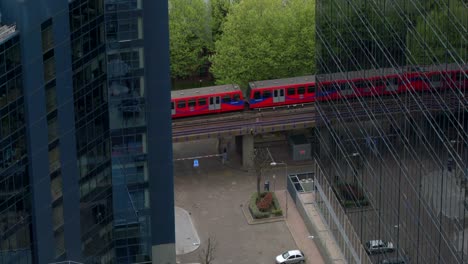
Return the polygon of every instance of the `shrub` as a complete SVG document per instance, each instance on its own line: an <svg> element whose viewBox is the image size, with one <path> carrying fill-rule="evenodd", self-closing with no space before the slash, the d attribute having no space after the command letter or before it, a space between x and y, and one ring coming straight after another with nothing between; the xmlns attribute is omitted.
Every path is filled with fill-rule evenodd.
<svg viewBox="0 0 468 264"><path fill-rule="evenodd" d="M257 208L257 204L256 203L258 199L258 197L257 193L253 193L250 199L249 204L249 209L253 217L253 218L257 219L266 218L270 216L270 213L266 212L262 212Z"/></svg>
<svg viewBox="0 0 468 264"><path fill-rule="evenodd" d="M347 183L346 184L342 184L338 186L341 194L344 199L347 200L356 201L365 199L365 197L362 191L357 186Z"/></svg>
<svg viewBox="0 0 468 264"><path fill-rule="evenodd" d="M257 203L257 207L261 212L265 212L269 210L272 204L273 200L273 196L271 192L267 192L264 196L264 197L260 199L261 200Z"/></svg>
<svg viewBox="0 0 468 264"><path fill-rule="evenodd" d="M281 207L277 198L274 192L273 194L273 205L274 209L281 209Z"/></svg>
<svg viewBox="0 0 468 264"><path fill-rule="evenodd" d="M272 209L272 214L276 216L282 216L283 214L281 209L274 209L273 211Z"/></svg>

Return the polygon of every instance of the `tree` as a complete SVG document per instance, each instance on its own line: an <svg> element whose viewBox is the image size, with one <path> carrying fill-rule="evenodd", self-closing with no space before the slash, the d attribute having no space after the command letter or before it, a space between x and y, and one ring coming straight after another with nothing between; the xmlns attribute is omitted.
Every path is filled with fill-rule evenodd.
<svg viewBox="0 0 468 264"><path fill-rule="evenodd" d="M212 49L213 45L211 37L209 10L205 0L169 0L169 18L170 40L170 46L171 74L172 78L183 78L191 75L196 72L199 68L207 63L208 59L208 52Z"/></svg>
<svg viewBox="0 0 468 264"><path fill-rule="evenodd" d="M297 76L310 74L314 73L315 35L315 1L311 0L257 0L253 1L241 1L237 4L232 5L222 28L223 34L215 43L215 54L209 58L212 63L211 70L215 77L218 84L236 83L245 88L249 81Z"/></svg>
<svg viewBox="0 0 468 264"><path fill-rule="evenodd" d="M468 22L466 15L468 11L467 5L459 0L450 0L448 6L444 5L440 5L431 6L431 11L426 15L420 16L417 20L415 29L408 32L407 45L409 52L409 60L411 64L430 64L446 62L458 62L462 63L467 61L468 57L468 33L467 35Z"/></svg>
<svg viewBox="0 0 468 264"><path fill-rule="evenodd" d="M260 194L261 189L260 187L261 185L262 175L265 170L270 167L271 158L270 157L266 148L255 148L254 151L254 167L255 173L257 177L257 192L259 196Z"/></svg>
<svg viewBox="0 0 468 264"><path fill-rule="evenodd" d="M228 14L232 5L237 3L241 0L210 0L211 12L211 21L212 35L213 41L216 41L223 34L223 30L222 28Z"/></svg>
<svg viewBox="0 0 468 264"><path fill-rule="evenodd" d="M216 250L217 246L216 240L210 237L209 237L206 242L206 247L202 249L199 255L199 259L201 263L202 264L209 264L213 263L214 259L214 254Z"/></svg>

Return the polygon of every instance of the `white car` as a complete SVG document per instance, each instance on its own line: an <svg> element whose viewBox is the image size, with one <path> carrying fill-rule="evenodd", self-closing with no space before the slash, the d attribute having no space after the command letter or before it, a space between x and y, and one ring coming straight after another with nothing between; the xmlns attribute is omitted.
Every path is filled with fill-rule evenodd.
<svg viewBox="0 0 468 264"><path fill-rule="evenodd" d="M393 252L395 249L393 243L391 242L380 240L371 240L365 243L365 249L368 253L369 254L380 254L388 252Z"/></svg>
<svg viewBox="0 0 468 264"><path fill-rule="evenodd" d="M305 263L305 258L303 253L299 250L289 250L276 257L276 263L278 264L282 264L301 263Z"/></svg>

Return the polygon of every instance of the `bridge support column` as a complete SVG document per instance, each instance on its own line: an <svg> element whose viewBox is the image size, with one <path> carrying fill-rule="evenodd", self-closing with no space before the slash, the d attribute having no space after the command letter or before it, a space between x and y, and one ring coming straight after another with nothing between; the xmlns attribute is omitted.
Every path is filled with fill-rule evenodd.
<svg viewBox="0 0 468 264"><path fill-rule="evenodd" d="M241 139L242 141L242 146L241 144L242 149L242 164L243 168L248 169L252 169L254 164L254 155L253 157L254 149L254 136L249 134L245 135L243 135ZM236 146L239 146L240 144L236 144ZM237 137L236 139L236 143L237 143Z"/></svg>

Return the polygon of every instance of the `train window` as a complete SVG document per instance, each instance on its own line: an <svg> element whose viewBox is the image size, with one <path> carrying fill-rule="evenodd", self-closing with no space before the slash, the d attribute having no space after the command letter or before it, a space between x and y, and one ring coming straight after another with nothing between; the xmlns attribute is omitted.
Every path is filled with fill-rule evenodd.
<svg viewBox="0 0 468 264"><path fill-rule="evenodd" d="M261 97L260 91L256 91L255 93L254 91L254 99L260 99Z"/></svg>
<svg viewBox="0 0 468 264"><path fill-rule="evenodd" d="M231 96L229 95L225 95L224 97L223 95L222 102L225 103L230 103L231 101Z"/></svg>
<svg viewBox="0 0 468 264"><path fill-rule="evenodd" d="M210 102L209 101L210 105L213 105L214 103L214 98L212 97L211 96L209 100Z"/></svg>
<svg viewBox="0 0 468 264"><path fill-rule="evenodd" d="M195 107L196 105L196 100L194 99L190 99L192 100L188 100L188 106L191 107Z"/></svg>
<svg viewBox="0 0 468 264"><path fill-rule="evenodd" d="M375 88L376 87L380 87L385 85L384 84L382 80L380 79L376 79L378 80L374 80L375 85L374 83Z"/></svg>
<svg viewBox="0 0 468 264"><path fill-rule="evenodd" d="M332 86L331 84L327 84L325 85L321 85L320 89L321 89L322 92L328 92L332 90Z"/></svg>
<svg viewBox="0 0 468 264"><path fill-rule="evenodd" d="M304 94L305 92L305 87L299 87L297 91L299 95L300 94Z"/></svg>
<svg viewBox="0 0 468 264"><path fill-rule="evenodd" d="M201 106L206 105L206 98L199 98L198 101L198 105Z"/></svg>
<svg viewBox="0 0 468 264"><path fill-rule="evenodd" d="M296 94L295 89L296 88L288 88L287 91L287 95L295 95Z"/></svg>
<svg viewBox="0 0 468 264"><path fill-rule="evenodd" d="M367 88L367 82L365 81L358 81L354 82L355 87L359 89L366 88Z"/></svg>
<svg viewBox="0 0 468 264"><path fill-rule="evenodd" d="M171 110L174 110L174 102L171 102Z"/></svg>
<svg viewBox="0 0 468 264"><path fill-rule="evenodd" d="M440 82L441 80L441 75L437 74L433 74L435 75L430 76L430 80L433 82Z"/></svg>
<svg viewBox="0 0 468 264"><path fill-rule="evenodd" d="M269 98L273 95L271 95L271 91L263 91L263 98Z"/></svg>
<svg viewBox="0 0 468 264"><path fill-rule="evenodd" d="M388 78L387 80L387 84L390 85L398 85L398 78Z"/></svg>
<svg viewBox="0 0 468 264"><path fill-rule="evenodd" d="M186 106L186 102L184 101L178 101L177 104L177 108L185 108Z"/></svg>
<svg viewBox="0 0 468 264"><path fill-rule="evenodd" d="M307 92L310 93L314 93L315 91L315 86L308 86Z"/></svg>
<svg viewBox="0 0 468 264"><path fill-rule="evenodd" d="M280 97L283 97L284 95L284 89L280 89Z"/></svg>
<svg viewBox="0 0 468 264"><path fill-rule="evenodd" d="M240 95L238 94L234 94L233 99L234 102L236 102L240 101Z"/></svg>

